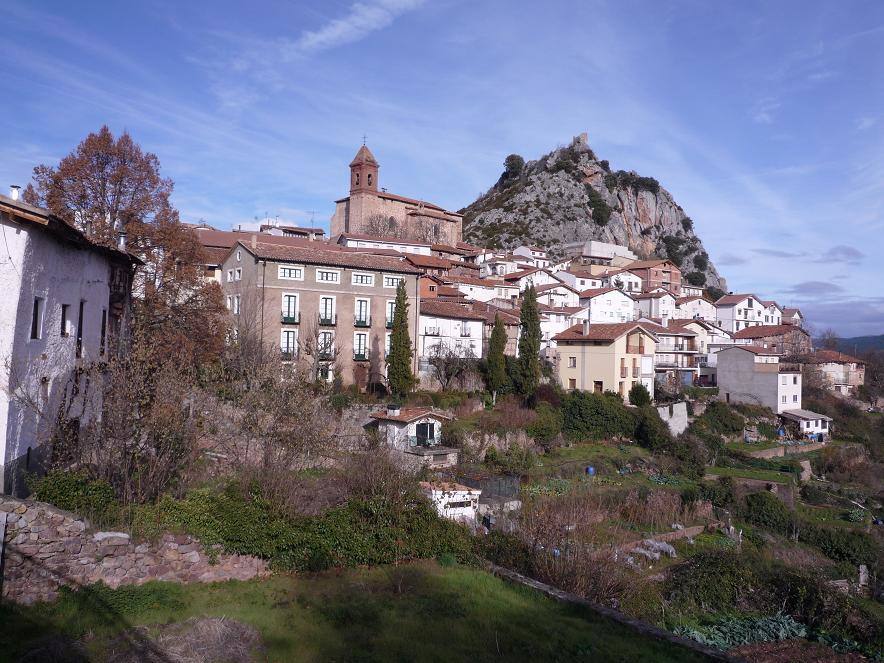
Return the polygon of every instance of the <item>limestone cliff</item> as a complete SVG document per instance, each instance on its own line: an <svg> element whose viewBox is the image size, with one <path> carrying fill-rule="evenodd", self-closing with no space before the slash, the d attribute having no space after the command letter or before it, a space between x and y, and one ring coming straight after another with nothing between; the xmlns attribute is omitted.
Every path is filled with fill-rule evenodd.
<svg viewBox="0 0 884 663"><path fill-rule="evenodd" d="M559 148L535 161L524 163L518 158L508 158L505 171L492 188L463 210L465 240L484 246L510 249L526 242L538 245L561 257L563 244L590 239L626 245L641 258L662 257L671 259L681 268L687 282L726 292L726 283L713 266L699 238L694 232L692 220L655 179L624 171L612 172L607 161L597 159L583 134L566 147Z"/></svg>

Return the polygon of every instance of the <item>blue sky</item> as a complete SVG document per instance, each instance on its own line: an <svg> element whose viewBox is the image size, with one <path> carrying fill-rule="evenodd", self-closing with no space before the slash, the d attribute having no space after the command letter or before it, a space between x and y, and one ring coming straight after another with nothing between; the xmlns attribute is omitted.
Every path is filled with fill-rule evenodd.
<svg viewBox="0 0 884 663"><path fill-rule="evenodd" d="M0 184L25 184L35 163L55 163L83 137L106 122L115 132L124 129L162 161L164 174L176 180L174 200L185 218L227 228L266 215L297 223L327 225L335 199L347 194L347 165L364 135L381 164L381 186L457 210L497 180L504 156L515 151L530 160L586 130L595 153L621 168L656 177L685 209L730 287L801 307L816 328L835 327L843 336L884 332L884 2L862 2L567 2L387 0L241 3L229 2L56 3L4 1L4 37L0 42L0 81L5 92L0 111Z"/></svg>

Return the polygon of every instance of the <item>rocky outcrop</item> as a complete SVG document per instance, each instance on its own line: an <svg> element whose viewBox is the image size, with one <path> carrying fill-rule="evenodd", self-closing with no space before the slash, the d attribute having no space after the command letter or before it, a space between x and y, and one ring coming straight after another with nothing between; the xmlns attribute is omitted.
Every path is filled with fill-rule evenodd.
<svg viewBox="0 0 884 663"><path fill-rule="evenodd" d="M559 148L535 161L509 167L491 189L463 210L465 239L482 246L510 249L525 243L540 245L555 255L561 256L563 244L592 239L627 246L641 258L659 257L671 259L680 266L688 281L726 291L726 283L712 264L699 237L695 234L692 220L655 179L624 171L612 171L607 161L597 159L583 134L566 147Z"/></svg>
<svg viewBox="0 0 884 663"><path fill-rule="evenodd" d="M161 580L179 582L210 582L234 579L245 580L268 574L268 566L264 560L247 556L221 554L215 549L208 550L191 536L166 534L156 543L134 542L126 532L94 532L84 519L46 504L0 496L0 532L5 527L2 550L3 562L2 595L4 599L25 604L53 600L62 586L77 587L102 582L112 587L128 584L141 584L149 580Z"/></svg>

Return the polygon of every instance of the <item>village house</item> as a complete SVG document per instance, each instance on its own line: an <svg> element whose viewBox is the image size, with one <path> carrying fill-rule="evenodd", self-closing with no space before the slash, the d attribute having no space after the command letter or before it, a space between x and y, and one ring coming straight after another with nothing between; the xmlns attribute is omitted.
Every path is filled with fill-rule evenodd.
<svg viewBox="0 0 884 663"><path fill-rule="evenodd" d="M594 275L587 271L572 267L565 270L555 272L556 278L575 289L579 291L590 289L595 289L603 287L603 280L601 277Z"/></svg>
<svg viewBox="0 0 884 663"><path fill-rule="evenodd" d="M601 284L602 287L613 287L631 295L643 292L643 282L640 277L624 268L611 268L606 270L600 274Z"/></svg>
<svg viewBox="0 0 884 663"><path fill-rule="evenodd" d="M682 282L681 291L682 297L703 297L703 287L689 284Z"/></svg>
<svg viewBox="0 0 884 663"><path fill-rule="evenodd" d="M489 303L475 302L469 302L473 312L484 316L483 337L483 356L488 356L491 335L495 324L495 320L499 317L504 327L506 334L506 343L504 351L505 355L514 357L518 356L518 342L520 335L520 309L504 309Z"/></svg>
<svg viewBox="0 0 884 663"><path fill-rule="evenodd" d="M397 238L379 236L361 233L341 233L336 240L337 244L347 248L360 249L388 249L402 253L428 256L432 256L431 245L427 243Z"/></svg>
<svg viewBox="0 0 884 663"><path fill-rule="evenodd" d="M782 309L782 324L792 324L804 328L805 324L804 316L798 308L786 307Z"/></svg>
<svg viewBox="0 0 884 663"><path fill-rule="evenodd" d="M764 308L763 315L763 325L778 325L782 324L782 316L783 310L774 300L762 300L761 303Z"/></svg>
<svg viewBox="0 0 884 663"><path fill-rule="evenodd" d="M812 351L812 344L810 336L804 329L795 325L783 324L779 325L762 325L745 328L732 334L736 344L745 343L765 347L775 354L787 356L806 355Z"/></svg>
<svg viewBox="0 0 884 663"><path fill-rule="evenodd" d="M721 328L729 332L734 333L752 326L762 325L765 308L762 304L760 299L751 294L730 294L722 297L715 302L716 312L716 324Z"/></svg>
<svg viewBox="0 0 884 663"><path fill-rule="evenodd" d="M636 261L626 265L626 269L642 279L644 291L652 291L659 287L671 293L676 297L681 296L681 287L682 277L680 269L669 260L659 259Z"/></svg>
<svg viewBox="0 0 884 663"><path fill-rule="evenodd" d="M28 205L19 198L18 187L13 187L10 197L0 196L0 229L5 240L0 246L0 283L3 293L0 299L0 493L27 494L25 475L43 471L48 440L61 413L76 427L94 422L101 414L101 382L82 377L83 372L124 351L131 305L132 278L139 261L124 250L123 234L118 249L97 245L75 228L41 208Z"/></svg>
<svg viewBox="0 0 884 663"><path fill-rule="evenodd" d="M637 260L637 255L625 246L592 240L568 243L563 246L565 254L581 264L589 265L616 266L621 266Z"/></svg>
<svg viewBox="0 0 884 663"><path fill-rule="evenodd" d="M674 391L681 387L690 386L698 382L700 349L696 340L697 332L685 326L666 319L652 320L641 318L638 323L657 338L654 357L654 368L656 381Z"/></svg>
<svg viewBox="0 0 884 663"><path fill-rule="evenodd" d="M781 363L779 356L760 346L744 345L736 345L720 349L717 353L717 379L720 399L728 403L745 403L767 407L778 414L788 410L798 410L802 408L801 371L797 365Z"/></svg>
<svg viewBox="0 0 884 663"><path fill-rule="evenodd" d="M824 442L830 438L833 432L832 423L832 418L822 414L807 410L801 409L785 410L781 413L781 417L786 421L792 421L797 428L800 437L814 441Z"/></svg>
<svg viewBox="0 0 884 663"><path fill-rule="evenodd" d="M576 324L582 324L583 321L588 320L589 308L582 306L575 306L555 307L539 304L541 337L541 357L550 361L555 361L555 349L557 344L553 337Z"/></svg>
<svg viewBox="0 0 884 663"><path fill-rule="evenodd" d="M865 363L860 359L834 350L820 349L800 359L802 363L815 366L821 373L829 389L839 395L855 397L858 388L865 384Z"/></svg>
<svg viewBox="0 0 884 663"><path fill-rule="evenodd" d="M547 270L532 267L507 274L504 279L508 284L517 286L520 292L525 290L531 286L538 287L544 285L563 283L559 279Z"/></svg>
<svg viewBox="0 0 884 663"><path fill-rule="evenodd" d="M331 220L331 236L337 236L343 233L354 233L372 235L394 235L419 241L457 246L462 239L462 215L431 203L390 193L379 187L379 164L367 146L362 145L350 165L350 191L348 196L335 201L336 208Z"/></svg>
<svg viewBox="0 0 884 663"><path fill-rule="evenodd" d="M503 277L509 274L531 268L531 265L525 264L521 258L510 254L495 254L482 262L478 263L480 267L480 277L484 278L491 277Z"/></svg>
<svg viewBox="0 0 884 663"><path fill-rule="evenodd" d="M635 319L635 304L631 297L614 288L601 288L599 289L589 289L580 293L579 305L589 309L588 320L592 323L610 323L627 322Z"/></svg>
<svg viewBox="0 0 884 663"><path fill-rule="evenodd" d="M703 297L697 296L685 296L675 300L675 306L672 318L678 319L701 319L715 324L716 318L716 309L714 305Z"/></svg>
<svg viewBox="0 0 884 663"><path fill-rule="evenodd" d="M426 467L430 469L443 469L457 465L458 450L441 445L443 423L452 419L447 415L428 408L412 407L402 408L392 403L383 411L371 413L371 421L365 426L369 430L376 430L382 442L396 454L405 465L413 467Z"/></svg>
<svg viewBox="0 0 884 663"><path fill-rule="evenodd" d="M635 322L608 324L592 324L584 322L556 335L556 365L561 386L568 390L588 390L596 392L613 391L627 400L630 389L637 383L644 384L653 399L654 391L654 357L657 339L653 334Z"/></svg>
<svg viewBox="0 0 884 663"><path fill-rule="evenodd" d="M286 246L261 242L254 238L234 245L223 265L224 272L234 273L234 279L223 283L222 290L233 319L234 333L254 332L267 343L279 347L284 360L313 366L321 378L331 380L337 369L345 383L361 386L385 381L385 354L388 349L397 288L400 281L404 281L409 303L409 330L412 338L417 338L419 302L418 279L420 271L401 258L322 248L319 242L309 246Z"/></svg>
<svg viewBox="0 0 884 663"><path fill-rule="evenodd" d="M292 237L314 241L323 241L325 233L324 229L316 227L304 227L281 224L277 221L270 221L259 225L259 233L273 236L288 237Z"/></svg>
<svg viewBox="0 0 884 663"><path fill-rule="evenodd" d="M482 302L487 302L496 298L505 299L516 298L519 294L519 287L515 284L506 282L502 280L489 278L482 279L470 276L450 274L444 278L446 284L457 289L470 299Z"/></svg>
<svg viewBox="0 0 884 663"><path fill-rule="evenodd" d="M452 261L448 259L430 255L409 254L405 256L406 261L415 267L421 270L425 275L444 276L451 272L453 265Z"/></svg>
<svg viewBox="0 0 884 663"><path fill-rule="evenodd" d="M549 268L551 263L547 252L542 248L535 246L525 246L523 245L513 250L513 255L524 259L523 262L538 268Z"/></svg>
<svg viewBox="0 0 884 663"><path fill-rule="evenodd" d="M675 317L676 309L676 299L670 292L662 290L631 295L634 301L634 307L638 316L657 318L671 318Z"/></svg>
<svg viewBox="0 0 884 663"><path fill-rule="evenodd" d="M420 305L419 334L416 340L416 346L419 358L419 368L421 373L427 373L430 369L429 362L432 358L451 354L458 357L480 359L483 355L483 335L484 315L473 312L469 304L460 304L452 302L440 301L436 299L422 300Z"/></svg>
<svg viewBox="0 0 884 663"><path fill-rule="evenodd" d="M535 290L538 302L546 305L555 307L570 306L576 306L579 304L580 296L578 291L572 287L563 283L551 283L544 285L536 286Z"/></svg>
<svg viewBox="0 0 884 663"><path fill-rule="evenodd" d="M421 481L420 486L421 490L434 506L439 516L468 524L476 523L482 490L452 482L438 481Z"/></svg>

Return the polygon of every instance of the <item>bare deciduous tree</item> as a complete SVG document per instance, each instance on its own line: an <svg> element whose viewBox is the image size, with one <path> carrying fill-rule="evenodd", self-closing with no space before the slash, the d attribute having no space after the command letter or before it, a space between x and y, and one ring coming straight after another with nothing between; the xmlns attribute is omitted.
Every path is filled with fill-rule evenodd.
<svg viewBox="0 0 884 663"><path fill-rule="evenodd" d="M451 347L446 343L439 343L431 348L427 360L434 376L443 390L447 390L458 380L464 377L470 371L476 368L476 359L471 347L460 351Z"/></svg>

